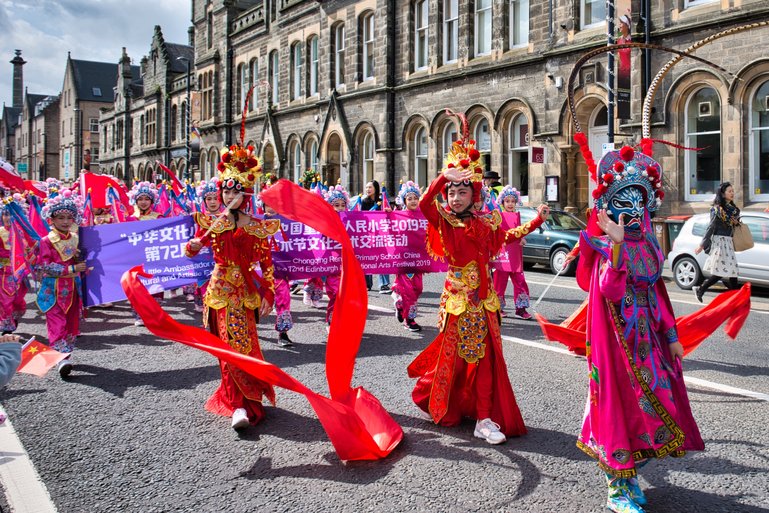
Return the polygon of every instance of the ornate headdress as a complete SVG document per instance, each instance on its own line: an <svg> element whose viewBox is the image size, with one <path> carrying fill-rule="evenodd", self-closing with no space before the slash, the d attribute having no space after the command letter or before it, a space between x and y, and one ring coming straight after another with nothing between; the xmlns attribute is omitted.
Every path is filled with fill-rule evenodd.
<svg viewBox="0 0 769 513"><path fill-rule="evenodd" d="M61 182L55 178L50 177L45 180L44 185L45 190L47 198L52 198L57 196L62 189Z"/></svg>
<svg viewBox="0 0 769 513"><path fill-rule="evenodd" d="M506 197L514 197L516 205L521 205L520 198L520 192L515 188L510 185L506 185L508 186L503 187L498 196L497 202L501 207Z"/></svg>
<svg viewBox="0 0 769 513"><path fill-rule="evenodd" d="M197 188L196 192L197 196L205 200L206 196L213 195L218 197L220 184L218 178L214 177L207 181L202 181Z"/></svg>
<svg viewBox="0 0 769 513"><path fill-rule="evenodd" d="M658 163L649 156L635 150L629 146L625 146L620 150L607 153L601 160L598 166L597 181L597 186L593 193L596 208L605 209L611 198L619 191L625 188L634 186L643 189L645 198L645 207L651 212L657 211L665 195L662 186L662 171Z"/></svg>
<svg viewBox="0 0 769 513"><path fill-rule="evenodd" d="M21 208L25 215L27 215L29 210L29 206L25 198L19 193L15 193L11 195L7 193L0 201L0 214L5 213L7 206L11 203L15 203Z"/></svg>
<svg viewBox="0 0 769 513"><path fill-rule="evenodd" d="M254 185L262 173L262 167L257 157L254 153L254 147L250 145L244 147L245 126L249 102L255 86L251 86L246 95L242 116L239 143L224 148L220 151L221 159L217 167L220 174L221 188L226 189L234 189L240 192L253 193Z"/></svg>
<svg viewBox="0 0 769 513"><path fill-rule="evenodd" d="M328 203L332 204L338 199L343 199L348 206L350 202L349 194L342 185L337 185L335 186L331 186L328 190L323 193L324 197Z"/></svg>
<svg viewBox="0 0 769 513"><path fill-rule="evenodd" d="M451 182L446 185L444 192L444 196L448 197L448 189L452 186L466 185L473 187L473 202L477 203L480 199L483 175L483 164L480 153L475 147L476 142L469 138L469 128L467 120L464 114L453 112L446 108L446 113L451 116L455 116L459 119L461 126L461 139L454 142L451 149L444 162L444 170L455 168L470 170L474 172L471 178L462 182Z"/></svg>
<svg viewBox="0 0 769 513"><path fill-rule="evenodd" d="M52 198L49 197L42 209L42 217L47 220L53 217L58 213L62 211L66 211L72 214L77 225L82 224L83 202L80 196L69 190L65 190L61 193Z"/></svg>
<svg viewBox="0 0 769 513"><path fill-rule="evenodd" d="M155 184L146 181L144 182L138 182L134 184L131 190L128 194L131 205L136 205L137 200L142 197L148 197L154 206L158 198L158 190Z"/></svg>
<svg viewBox="0 0 769 513"><path fill-rule="evenodd" d="M405 199L408 194L415 194L418 200L421 196L421 192L419 186L415 182L411 181L406 182L401 184L397 199L397 203L400 205L405 205Z"/></svg>

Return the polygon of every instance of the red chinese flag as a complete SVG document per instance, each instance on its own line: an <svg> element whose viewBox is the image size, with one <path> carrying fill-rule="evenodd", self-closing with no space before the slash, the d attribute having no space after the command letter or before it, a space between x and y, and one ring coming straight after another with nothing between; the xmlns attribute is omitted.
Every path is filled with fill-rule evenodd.
<svg viewBox="0 0 769 513"><path fill-rule="evenodd" d="M57 351L33 339L32 341L26 344L22 352L22 359L17 371L42 377L53 367L57 365L61 360L65 359L68 355Z"/></svg>

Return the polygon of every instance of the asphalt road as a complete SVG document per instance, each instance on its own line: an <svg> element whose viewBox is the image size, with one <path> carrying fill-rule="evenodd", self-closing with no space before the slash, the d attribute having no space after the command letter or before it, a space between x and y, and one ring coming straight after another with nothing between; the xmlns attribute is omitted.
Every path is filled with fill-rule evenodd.
<svg viewBox="0 0 769 513"><path fill-rule="evenodd" d="M403 442L385 461L341 463L304 397L278 388L277 407L268 407L266 421L239 434L230 429L229 420L206 412L202 405L218 384L219 374L215 358L182 345L158 339L141 327L134 327L130 309L124 302L109 310L91 310L74 357L75 369L69 381L63 382L53 370L44 379L20 374L0 393L0 399L59 512L261 512L464 511L604 512L605 484L597 466L575 447L586 395L587 371L584 359L559 352L559 345L545 341L536 323L508 318L503 321L504 348L510 377L530 433L496 447L473 437L473 421L454 428L442 428L424 420L409 398L413 383L405 374L408 363L436 334L435 322L442 277L429 276L420 304L421 334L406 332L393 317L391 297L370 292L370 309L353 380L377 396L406 433ZM650 502L648 512L769 512L769 402L706 386L689 385L691 404L706 444L706 452L650 463L641 474ZM729 341L720 330L684 361L686 376L769 395L769 293L758 290L754 298L754 309L737 341ZM323 311L306 307L294 296L294 348L278 348L272 324L261 324L265 357L316 391L325 392ZM573 278L558 278L537 310L553 321L565 319L584 299ZM182 322L198 322L191 303L176 297L165 301L166 310ZM677 316L697 308L693 294L668 285ZM44 320L32 305L19 332L45 337ZM533 298L538 297L553 276L541 271L526 272Z"/></svg>

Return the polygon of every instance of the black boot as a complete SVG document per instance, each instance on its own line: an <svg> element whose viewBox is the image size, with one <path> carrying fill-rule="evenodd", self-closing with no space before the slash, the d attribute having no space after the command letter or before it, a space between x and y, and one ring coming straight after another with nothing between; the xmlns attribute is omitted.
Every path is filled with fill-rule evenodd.
<svg viewBox="0 0 769 513"><path fill-rule="evenodd" d="M287 332L280 332L279 335L278 341L278 345L282 347L288 347L293 346L293 342L290 339L287 334Z"/></svg>

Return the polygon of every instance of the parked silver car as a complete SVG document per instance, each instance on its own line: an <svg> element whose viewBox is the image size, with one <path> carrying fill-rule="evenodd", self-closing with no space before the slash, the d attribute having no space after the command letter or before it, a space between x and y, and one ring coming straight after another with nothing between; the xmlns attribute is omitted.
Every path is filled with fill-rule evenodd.
<svg viewBox="0 0 769 513"><path fill-rule="evenodd" d="M710 218L709 214L698 214L686 220L667 258L675 281L680 288L688 290L702 282L704 277L704 272L702 268L707 258L705 252L695 255L695 249L699 246L708 226ZM753 237L755 245L749 250L736 253L739 271L739 282L750 282L757 285L769 286L769 213L743 212L741 216L742 222L747 225Z"/></svg>

